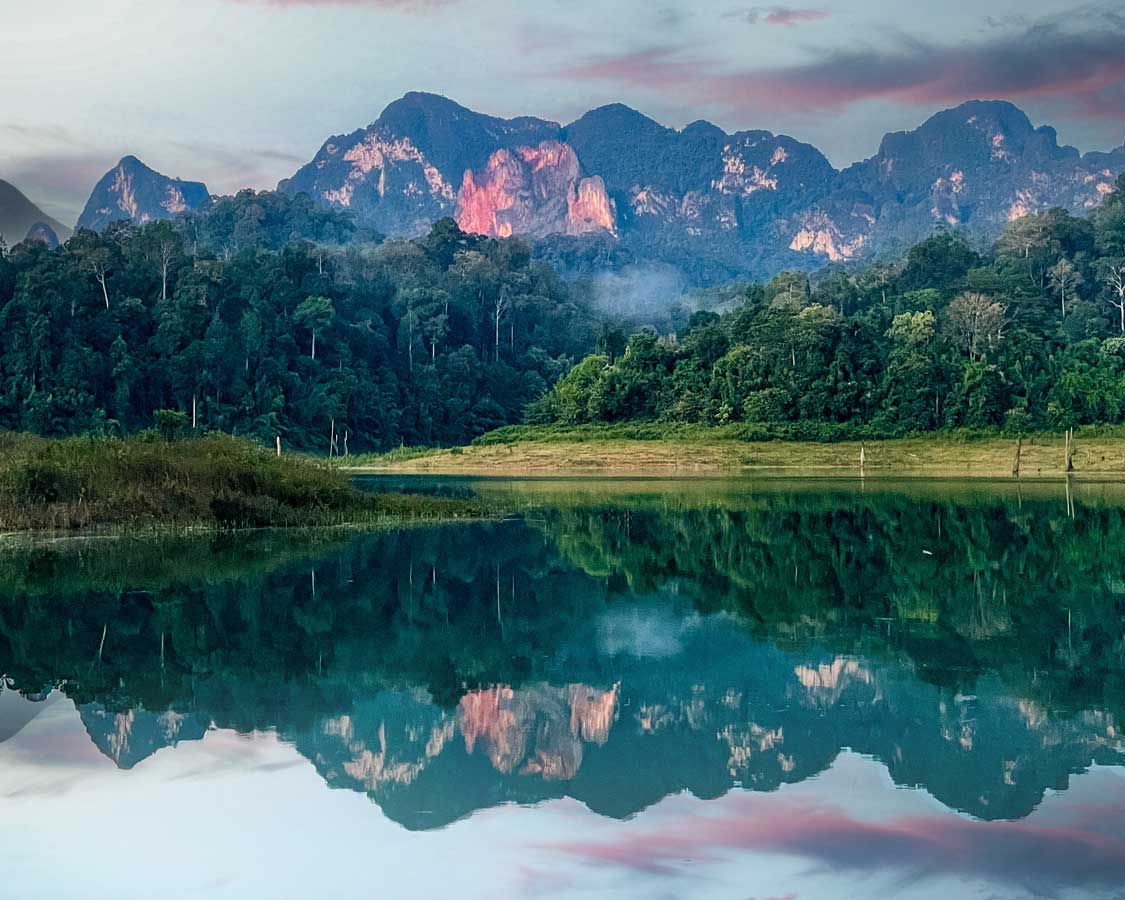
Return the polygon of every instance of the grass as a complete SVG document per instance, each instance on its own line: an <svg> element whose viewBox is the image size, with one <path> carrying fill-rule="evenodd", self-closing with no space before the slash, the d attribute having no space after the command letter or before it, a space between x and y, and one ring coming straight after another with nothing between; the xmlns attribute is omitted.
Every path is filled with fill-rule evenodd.
<svg viewBox="0 0 1125 900"><path fill-rule="evenodd" d="M167 442L146 434L130 438L72 438L55 440L10 433L0 435L0 530L21 531L90 529L296 527L368 524L397 519L446 519L488 514L481 503L441 498L363 492L354 487L346 473L315 460L298 456L278 456L249 441L219 434L188 440Z"/></svg>
<svg viewBox="0 0 1125 900"><path fill-rule="evenodd" d="M471 447L428 451L404 457L377 457L357 464L359 470L410 473L505 475L664 475L727 474L750 472L813 475L859 475L862 451L864 476L924 475L946 477L1008 477L1013 474L1017 438L994 431L954 431L899 437L848 427L811 429L821 440L801 439L802 428L786 426L734 425L715 427L645 423L603 426L512 426L481 437ZM1075 475L1125 475L1125 428L1085 428L1078 434L1073 461ZM1057 477L1066 473L1064 442L1062 434L1040 433L1022 438L1020 475L1030 477Z"/></svg>

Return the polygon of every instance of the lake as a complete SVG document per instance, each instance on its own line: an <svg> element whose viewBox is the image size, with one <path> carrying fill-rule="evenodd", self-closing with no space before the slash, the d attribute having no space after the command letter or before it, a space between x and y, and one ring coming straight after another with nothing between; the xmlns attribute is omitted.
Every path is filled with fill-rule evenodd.
<svg viewBox="0 0 1125 900"><path fill-rule="evenodd" d="M1125 485L1096 483L759 480L656 481L365 479L367 487L483 496L516 511L508 519L369 533L333 531L142 539L85 539L11 547L0 556L0 866L4 897L19 898L680 898L1120 898L1125 866Z"/></svg>

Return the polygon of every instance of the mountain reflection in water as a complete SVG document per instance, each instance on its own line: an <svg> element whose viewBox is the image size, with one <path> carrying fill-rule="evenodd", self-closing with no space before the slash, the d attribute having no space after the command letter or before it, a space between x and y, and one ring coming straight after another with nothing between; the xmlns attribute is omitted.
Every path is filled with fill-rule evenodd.
<svg viewBox="0 0 1125 900"><path fill-rule="evenodd" d="M1119 731L1125 702L1125 506L1100 492L1062 502L1047 493L973 493L785 489L754 491L718 486L680 490L654 486L610 495L580 487L524 490L521 519L361 535L280 535L50 545L8 551L0 561L0 752L61 696L72 702L90 741L122 770L138 767L163 748L196 744L218 729L246 734L271 732L310 763L328 786L364 793L392 820L415 832L442 828L482 809L571 797L601 816L624 820L682 791L703 799L799 784L832 768L844 750L878 760L895 785L921 788L948 809L969 815L958 841L975 842L974 824L1023 819L1092 765L1123 768L1125 747ZM572 841L567 850L581 857L597 853ZM658 845L645 865L666 865Z"/></svg>

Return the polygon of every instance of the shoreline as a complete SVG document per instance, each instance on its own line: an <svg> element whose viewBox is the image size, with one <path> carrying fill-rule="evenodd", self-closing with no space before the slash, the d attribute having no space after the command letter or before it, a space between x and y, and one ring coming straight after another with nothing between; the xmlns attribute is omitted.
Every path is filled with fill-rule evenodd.
<svg viewBox="0 0 1125 900"><path fill-rule="evenodd" d="M958 440L938 435L877 441L826 443L783 441L746 442L729 439L680 439L636 440L612 438L587 440L525 440L419 452L403 459L374 459L340 467L350 475L443 475L521 477L621 477L678 478L751 475L786 477L872 479L933 477L950 478L1012 479L1015 475L1017 439L1000 437ZM1073 454L1073 478L1125 479L1125 436L1078 437ZM1019 478L1061 480L1067 477L1065 441L1061 435L1037 435L1023 439L1019 455Z"/></svg>

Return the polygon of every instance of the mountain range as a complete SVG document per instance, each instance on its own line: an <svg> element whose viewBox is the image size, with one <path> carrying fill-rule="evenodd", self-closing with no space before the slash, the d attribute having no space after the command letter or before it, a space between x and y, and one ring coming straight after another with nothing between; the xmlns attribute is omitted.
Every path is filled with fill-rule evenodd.
<svg viewBox="0 0 1125 900"><path fill-rule="evenodd" d="M453 707L442 707L421 687L354 691L344 712L320 709L330 696L305 683L284 694L286 703L268 702L269 693L228 673L201 684L201 697L179 700L185 711L76 701L78 715L93 744L121 770L131 770L164 749L202 740L210 729L231 729L229 695L256 698L257 728L272 731L310 762L329 787L367 794L389 818L414 831L443 827L481 809L571 796L602 816L625 819L670 795L685 791L709 799L736 790L773 791L820 775L846 747L883 762L894 785L925 788L940 804L982 820L1021 819L1031 814L1050 790L1066 790L1070 778L1095 764L1120 767L1125 754L1111 714L1095 710L1065 716L1013 695L993 676L979 678L973 695L951 694L900 661L825 654L794 655L754 642L722 620L703 620L684 632L688 659L615 659L619 682L503 685L467 691ZM0 743L13 737L62 692L38 694L33 701L0 688L0 712L7 706L9 725L0 716Z"/></svg>
<svg viewBox="0 0 1125 900"><path fill-rule="evenodd" d="M839 172L815 146L766 131L727 133L703 120L676 132L623 105L602 106L566 126L537 118L499 119L476 113L442 97L414 92L391 104L371 127L328 139L315 158L279 187L290 194L305 192L322 203L352 211L360 222L393 236L414 236L440 216L453 216L464 230L500 236L519 234L564 244L563 257L581 258L583 242L598 239L615 243L627 257L669 263L702 282L771 274L783 268L806 268L902 250L940 228L964 229L980 241L994 239L1005 223L1026 213L1057 206L1080 214L1096 207L1125 167L1125 145L1111 153L1087 153L1059 144L1053 127L1035 128L1020 108L1002 101L973 101L935 115L914 131L886 135L876 155Z"/></svg>
<svg viewBox="0 0 1125 900"><path fill-rule="evenodd" d="M633 263L663 263L679 268L694 283L713 283L899 253L939 229L960 229L981 245L994 240L1008 220L1057 206L1079 215L1097 207L1125 168L1125 145L1109 153L1079 151L1059 144L1053 127L1034 127L1025 113L1007 101L972 101L938 113L912 131L887 134L873 157L839 171L812 145L766 131L727 132L702 120L675 131L620 103L595 109L568 125L530 117L504 119L477 113L439 95L408 92L368 127L329 138L311 161L278 187L290 196L304 192L323 205L353 213L358 224L395 238L421 235L439 218L453 217L465 232L533 238L543 255L570 273ZM100 180L77 224L99 230L117 218L143 223L173 217L206 204L208 193L204 184L170 179L128 156ZM0 199L0 215L9 216L8 201Z"/></svg>

